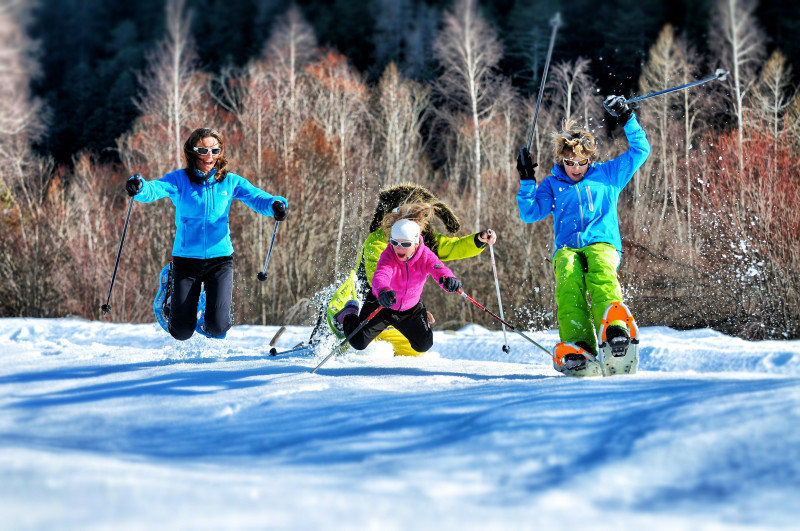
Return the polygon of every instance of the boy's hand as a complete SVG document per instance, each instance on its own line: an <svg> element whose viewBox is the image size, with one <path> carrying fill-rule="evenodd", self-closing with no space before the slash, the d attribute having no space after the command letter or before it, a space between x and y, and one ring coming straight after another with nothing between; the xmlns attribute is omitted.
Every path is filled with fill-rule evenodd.
<svg viewBox="0 0 800 531"><path fill-rule="evenodd" d="M633 113L627 104L626 99L622 96L608 95L604 101L603 104L607 112L613 116L618 117L618 121L621 125L625 125Z"/></svg>
<svg viewBox="0 0 800 531"><path fill-rule="evenodd" d="M522 147L518 154L516 167L520 176L520 180L535 180L535 167L538 165L534 163L527 147Z"/></svg>

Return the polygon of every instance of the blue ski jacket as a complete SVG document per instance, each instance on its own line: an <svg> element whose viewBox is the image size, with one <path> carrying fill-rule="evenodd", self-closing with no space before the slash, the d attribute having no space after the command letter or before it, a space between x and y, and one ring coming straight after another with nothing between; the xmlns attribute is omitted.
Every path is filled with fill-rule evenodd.
<svg viewBox="0 0 800 531"><path fill-rule="evenodd" d="M576 183L569 178L560 164L556 164L549 175L537 186L534 180L521 180L517 199L521 219L527 223L538 221L552 214L554 218L555 251L562 248L579 248L600 242L612 244L621 254L622 248L617 209L619 194L650 154L650 145L643 130L633 114L624 127L630 149L618 157L604 163L592 164L581 181Z"/></svg>
<svg viewBox="0 0 800 531"><path fill-rule="evenodd" d="M204 259L233 255L233 246L230 238L229 217L230 207L233 199L238 199L261 215L274 215L272 205L275 200L280 200L288 206L288 202L285 198L272 195L252 185L247 179L229 172L220 183L214 177L216 169L212 170L202 182L192 182L183 168L169 173L154 181L144 181L141 190L134 198L138 202L149 203L168 196L175 206L176 233L172 252L173 256Z"/></svg>

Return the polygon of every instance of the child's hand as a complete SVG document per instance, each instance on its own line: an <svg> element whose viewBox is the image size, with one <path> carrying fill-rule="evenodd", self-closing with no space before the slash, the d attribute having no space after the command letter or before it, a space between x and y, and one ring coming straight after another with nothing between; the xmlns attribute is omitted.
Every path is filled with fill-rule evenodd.
<svg viewBox="0 0 800 531"><path fill-rule="evenodd" d="M396 302L396 292L388 288L383 288L379 293L378 297L378 301L381 306L385 308L391 308Z"/></svg>
<svg viewBox="0 0 800 531"><path fill-rule="evenodd" d="M497 240L497 236L496 232L491 229L488 229L478 234L478 239L485 244L491 245L495 244Z"/></svg>
<svg viewBox="0 0 800 531"><path fill-rule="evenodd" d="M440 277L439 281L445 291L450 292L456 292L460 290L463 284L457 278L453 277Z"/></svg>
<svg viewBox="0 0 800 531"><path fill-rule="evenodd" d="M526 145L525 147L521 148L517 156L517 162L516 166L520 176L520 180L535 180L535 168L539 164L534 163Z"/></svg>
<svg viewBox="0 0 800 531"><path fill-rule="evenodd" d="M618 117L618 122L624 126L630 118L632 114L632 111L627 104L625 98L622 96L609 95L603 102L604 107L608 113L615 117Z"/></svg>

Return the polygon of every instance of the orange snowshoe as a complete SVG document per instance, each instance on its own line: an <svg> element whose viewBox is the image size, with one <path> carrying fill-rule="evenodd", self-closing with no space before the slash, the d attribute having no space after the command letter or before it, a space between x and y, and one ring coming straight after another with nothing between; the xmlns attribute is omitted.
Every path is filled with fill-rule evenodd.
<svg viewBox="0 0 800 531"><path fill-rule="evenodd" d="M602 366L590 352L574 343L561 342L556 345L553 358L554 369L568 376L579 377L594 377L603 375L603 370Z"/></svg>
<svg viewBox="0 0 800 531"><path fill-rule="evenodd" d="M623 302L614 302L607 307L601 325L598 344L598 360L602 367L604 376L609 376L617 374L632 374L637 372L638 366L638 327L628 307ZM624 327L610 324L616 321L624 321L627 326L627 331Z"/></svg>

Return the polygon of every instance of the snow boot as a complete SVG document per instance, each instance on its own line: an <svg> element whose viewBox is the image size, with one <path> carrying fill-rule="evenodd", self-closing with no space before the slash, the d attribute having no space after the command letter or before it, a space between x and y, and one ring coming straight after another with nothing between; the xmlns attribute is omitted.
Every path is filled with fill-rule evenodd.
<svg viewBox="0 0 800 531"><path fill-rule="evenodd" d="M617 374L632 374L637 372L638 366L638 350L639 342L636 322L627 306L621 302L614 302L609 305L605 312L602 322L598 340L599 348L598 360L602 364L604 376L609 376ZM618 325L610 325L615 321L624 321L629 329Z"/></svg>
<svg viewBox="0 0 800 531"><path fill-rule="evenodd" d="M579 377L594 377L603 375L603 371L602 366L591 352L575 343L570 343L562 342L556 345L553 358L554 369L568 376Z"/></svg>
<svg viewBox="0 0 800 531"><path fill-rule="evenodd" d="M335 316L335 320L341 325L347 315L354 314L358 314L359 310L359 306L357 300L349 300L342 309Z"/></svg>
<svg viewBox="0 0 800 531"><path fill-rule="evenodd" d="M153 303L153 308L156 319L158 323L165 331L169 332L168 328L173 281L172 279L173 275L172 262L170 262L161 271L159 277L159 287Z"/></svg>

